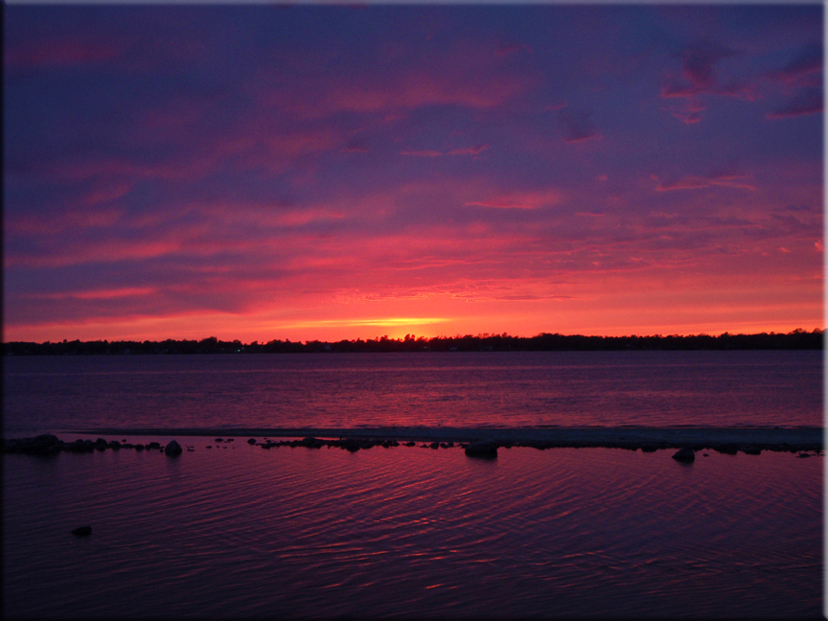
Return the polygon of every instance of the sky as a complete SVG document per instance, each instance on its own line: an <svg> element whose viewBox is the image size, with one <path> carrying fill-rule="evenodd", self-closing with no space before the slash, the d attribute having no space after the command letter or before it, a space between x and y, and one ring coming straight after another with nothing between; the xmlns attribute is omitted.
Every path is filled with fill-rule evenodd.
<svg viewBox="0 0 828 621"><path fill-rule="evenodd" d="M651 5L293 6L278 5L4 6L3 341L218 339L254 341L494 334L664 335L777 332L823 329L823 5Z"/></svg>

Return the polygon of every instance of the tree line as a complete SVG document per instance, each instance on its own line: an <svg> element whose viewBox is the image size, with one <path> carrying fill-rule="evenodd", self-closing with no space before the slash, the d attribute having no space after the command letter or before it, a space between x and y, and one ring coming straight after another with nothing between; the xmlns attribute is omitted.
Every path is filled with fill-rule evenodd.
<svg viewBox="0 0 828 621"><path fill-rule="evenodd" d="M511 336L505 333L456 336L418 337L411 335L396 339L385 336L365 340L309 341L272 340L266 343L255 341L245 344L238 340L226 341L211 337L200 340L185 340L143 341L121 340L71 341L35 343L31 342L3 342L4 355L119 355L142 354L237 354L282 353L342 353L488 351L586 351L661 350L717 350L800 349L823 350L823 330L816 329L810 332L798 329L788 333L731 334L712 335L592 336L542 333L532 337Z"/></svg>

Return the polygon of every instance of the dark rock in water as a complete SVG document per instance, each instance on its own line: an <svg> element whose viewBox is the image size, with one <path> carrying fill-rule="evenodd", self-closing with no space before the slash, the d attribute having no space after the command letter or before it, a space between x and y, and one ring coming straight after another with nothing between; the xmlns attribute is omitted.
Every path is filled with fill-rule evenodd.
<svg viewBox="0 0 828 621"><path fill-rule="evenodd" d="M246 442L250 445L252 445L256 444L256 442L255 438L251 438Z"/></svg>
<svg viewBox="0 0 828 621"><path fill-rule="evenodd" d="M118 450L123 447L122 446L120 442L116 440L112 440L109 444L110 448L117 450Z"/></svg>
<svg viewBox="0 0 828 621"><path fill-rule="evenodd" d="M674 454L672 458L680 462L685 463L690 463L694 462L695 458L695 452L692 448L688 447L684 447Z"/></svg>
<svg viewBox="0 0 828 621"><path fill-rule="evenodd" d="M416 443L412 441L411 441L404 443L404 446L408 447L412 447L416 446Z"/></svg>
<svg viewBox="0 0 828 621"><path fill-rule="evenodd" d="M713 447L715 451L725 454L736 455L738 452L738 446L734 444L725 444Z"/></svg>
<svg viewBox="0 0 828 621"><path fill-rule="evenodd" d="M808 453L803 452L796 455L799 458L807 458L812 456Z"/></svg>
<svg viewBox="0 0 828 621"><path fill-rule="evenodd" d="M641 447L642 452L654 452L657 450L657 446L652 444L643 444Z"/></svg>
<svg viewBox="0 0 828 621"><path fill-rule="evenodd" d="M223 442L223 438L222 438L218 437L220 438L215 438L214 442Z"/></svg>
<svg viewBox="0 0 828 621"><path fill-rule="evenodd" d="M147 450L148 449L160 449L161 447L160 443L156 441L153 441L146 445Z"/></svg>
<svg viewBox="0 0 828 621"><path fill-rule="evenodd" d="M760 455L761 453L761 449L757 447L751 445L749 446L745 446L741 447L742 452L749 455Z"/></svg>
<svg viewBox="0 0 828 621"><path fill-rule="evenodd" d="M88 525L73 529L72 534L78 537L83 537L91 535L92 531L91 526Z"/></svg>
<svg viewBox="0 0 828 621"><path fill-rule="evenodd" d="M325 443L321 440L314 437L305 437L301 442L297 442L297 445L301 445L310 448L321 448Z"/></svg>
<svg viewBox="0 0 828 621"><path fill-rule="evenodd" d="M134 447L136 451L138 451L139 452L144 450L144 445L140 443L136 443Z"/></svg>
<svg viewBox="0 0 828 621"><path fill-rule="evenodd" d="M495 442L488 440L484 440L482 441L475 441L468 444L465 449L466 456L488 459L496 458L498 446Z"/></svg>
<svg viewBox="0 0 828 621"><path fill-rule="evenodd" d="M428 446L432 449L438 449L440 445L440 443L435 441L436 442L433 442Z"/></svg>
<svg viewBox="0 0 828 621"><path fill-rule="evenodd" d="M105 439L101 438L97 438L94 444L95 444L95 449L100 451L104 451L108 446L108 442Z"/></svg>
<svg viewBox="0 0 828 621"><path fill-rule="evenodd" d="M64 448L64 443L55 436L51 434L43 434L34 438L8 439L3 439L3 453L23 453L32 455L47 456L59 453Z"/></svg>
<svg viewBox="0 0 828 621"><path fill-rule="evenodd" d="M345 449L351 452L356 452L362 448L361 444L359 440L352 438L348 438L350 439L345 439L340 442L340 446Z"/></svg>
<svg viewBox="0 0 828 621"><path fill-rule="evenodd" d="M166 455L173 457L180 455L182 452L182 448L176 440L173 440L167 444L165 450Z"/></svg>

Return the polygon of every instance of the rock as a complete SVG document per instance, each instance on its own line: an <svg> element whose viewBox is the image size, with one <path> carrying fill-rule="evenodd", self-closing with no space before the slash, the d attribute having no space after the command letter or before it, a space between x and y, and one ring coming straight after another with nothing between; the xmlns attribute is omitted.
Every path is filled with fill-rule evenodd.
<svg viewBox="0 0 828 621"><path fill-rule="evenodd" d="M246 442L250 445L252 445L256 444L256 442L255 438L251 438Z"/></svg>
<svg viewBox="0 0 828 621"><path fill-rule="evenodd" d="M144 446L142 443L136 443L134 447L136 451L141 452L139 451L143 451L145 447Z"/></svg>
<svg viewBox="0 0 828 621"><path fill-rule="evenodd" d="M109 444L110 448L117 450L118 450L123 447L122 446L122 445L119 441L115 440L111 440Z"/></svg>
<svg viewBox="0 0 828 621"><path fill-rule="evenodd" d="M742 452L749 455L761 455L761 449L751 445L741 447Z"/></svg>
<svg viewBox="0 0 828 621"><path fill-rule="evenodd" d="M92 531L91 526L88 525L73 529L72 534L78 537L83 537L91 535Z"/></svg>
<svg viewBox="0 0 828 621"><path fill-rule="evenodd" d="M161 447L160 443L156 441L153 441L148 444L146 448L149 449L160 449Z"/></svg>
<svg viewBox="0 0 828 621"><path fill-rule="evenodd" d="M180 455L182 452L182 448L176 440L173 440L167 444L165 448L165 452L167 456L174 457Z"/></svg>
<svg viewBox="0 0 828 621"><path fill-rule="evenodd" d="M416 443L412 441L411 441L404 443L404 446L408 447L412 447L416 446Z"/></svg>
<svg viewBox="0 0 828 621"><path fill-rule="evenodd" d="M428 446L432 449L438 449L440 445L440 443L435 441L436 442L433 442Z"/></svg>
<svg viewBox="0 0 828 621"><path fill-rule="evenodd" d="M492 459L497 457L498 444L490 440L484 440L482 441L474 441L468 444L465 449L465 454L470 457L488 459Z"/></svg>
<svg viewBox="0 0 828 621"><path fill-rule="evenodd" d="M688 447L684 447L674 454L672 458L680 462L685 463L690 463L694 462L695 458L695 452L692 448Z"/></svg>
<svg viewBox="0 0 828 621"><path fill-rule="evenodd" d="M99 451L103 451L108 447L108 443L105 439L101 438L97 438L94 444L95 444L95 449Z"/></svg>
<svg viewBox="0 0 828 621"><path fill-rule="evenodd" d="M802 458L808 458L812 456L808 453L803 452L796 455L798 456L795 457Z"/></svg>
<svg viewBox="0 0 828 621"><path fill-rule="evenodd" d="M297 445L301 445L310 448L320 448L324 445L323 441L314 437L306 437L298 443L297 441Z"/></svg>
<svg viewBox="0 0 828 621"><path fill-rule="evenodd" d="M64 443L55 436L51 434L43 434L33 438L9 439L3 439L3 453L23 453L33 455L45 456L54 455L60 452L64 447Z"/></svg>

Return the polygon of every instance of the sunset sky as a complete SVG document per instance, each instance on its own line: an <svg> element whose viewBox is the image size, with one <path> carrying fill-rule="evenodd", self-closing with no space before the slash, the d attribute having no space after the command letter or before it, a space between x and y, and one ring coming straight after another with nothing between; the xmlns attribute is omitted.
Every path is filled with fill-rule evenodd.
<svg viewBox="0 0 828 621"><path fill-rule="evenodd" d="M823 7L815 4L766 6L381 6L4 6L4 341L160 339L320 340L492 333L531 336L543 332L598 335L731 333L823 328Z"/></svg>

